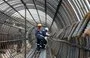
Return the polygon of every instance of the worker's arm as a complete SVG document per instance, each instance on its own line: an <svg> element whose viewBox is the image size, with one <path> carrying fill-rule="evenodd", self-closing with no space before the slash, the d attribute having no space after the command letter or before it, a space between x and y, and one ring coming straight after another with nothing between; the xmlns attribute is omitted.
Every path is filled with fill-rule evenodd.
<svg viewBox="0 0 90 58"><path fill-rule="evenodd" d="M83 37L88 36L86 35L90 36L90 28L88 28L84 30Z"/></svg>
<svg viewBox="0 0 90 58"><path fill-rule="evenodd" d="M51 36L50 35L47 31L46 34L47 36Z"/></svg>

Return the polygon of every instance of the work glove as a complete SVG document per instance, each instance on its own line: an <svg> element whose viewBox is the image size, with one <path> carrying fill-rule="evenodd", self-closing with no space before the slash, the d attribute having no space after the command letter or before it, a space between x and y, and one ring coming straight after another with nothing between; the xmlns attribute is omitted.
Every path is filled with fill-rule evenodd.
<svg viewBox="0 0 90 58"><path fill-rule="evenodd" d="M48 37L44 37L46 41L48 41L47 38Z"/></svg>

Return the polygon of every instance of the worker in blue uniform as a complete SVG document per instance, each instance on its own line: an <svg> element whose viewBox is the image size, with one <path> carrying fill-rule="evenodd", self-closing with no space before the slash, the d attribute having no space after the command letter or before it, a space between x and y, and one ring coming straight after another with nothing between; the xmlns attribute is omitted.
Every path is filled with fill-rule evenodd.
<svg viewBox="0 0 90 58"><path fill-rule="evenodd" d="M41 47L42 43L43 42L41 42L43 38L44 40L44 36L42 34L42 29L41 31L42 24L38 24L37 27L36 32L35 30L35 34L37 41L37 50L39 51Z"/></svg>
<svg viewBox="0 0 90 58"><path fill-rule="evenodd" d="M40 48L44 49L46 44L47 44L47 37L49 36L48 31L50 30L46 27L42 30L41 31L42 24L38 24L37 27L36 32L35 30L35 34L37 41L37 49L39 52Z"/></svg>
<svg viewBox="0 0 90 58"><path fill-rule="evenodd" d="M42 31L42 35L44 36L42 46L43 50L44 49L46 44L47 44L47 40L48 36L50 36L49 32L48 34L49 30L46 26Z"/></svg>

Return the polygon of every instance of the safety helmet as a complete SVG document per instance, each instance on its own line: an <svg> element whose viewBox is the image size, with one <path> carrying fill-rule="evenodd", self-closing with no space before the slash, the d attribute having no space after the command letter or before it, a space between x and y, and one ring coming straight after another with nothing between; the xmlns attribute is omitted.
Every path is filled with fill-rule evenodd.
<svg viewBox="0 0 90 58"><path fill-rule="evenodd" d="M50 30L46 27L45 30L48 31Z"/></svg>
<svg viewBox="0 0 90 58"><path fill-rule="evenodd" d="M42 24L38 24L37 26L42 26Z"/></svg>

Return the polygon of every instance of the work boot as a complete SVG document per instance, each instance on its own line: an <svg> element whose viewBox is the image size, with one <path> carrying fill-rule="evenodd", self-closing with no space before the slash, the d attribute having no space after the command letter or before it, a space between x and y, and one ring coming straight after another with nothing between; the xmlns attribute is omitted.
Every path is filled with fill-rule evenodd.
<svg viewBox="0 0 90 58"><path fill-rule="evenodd" d="M43 44L42 49L46 49L46 44Z"/></svg>
<svg viewBox="0 0 90 58"><path fill-rule="evenodd" d="M37 49L36 47L37 51L40 51L40 44L37 44Z"/></svg>

